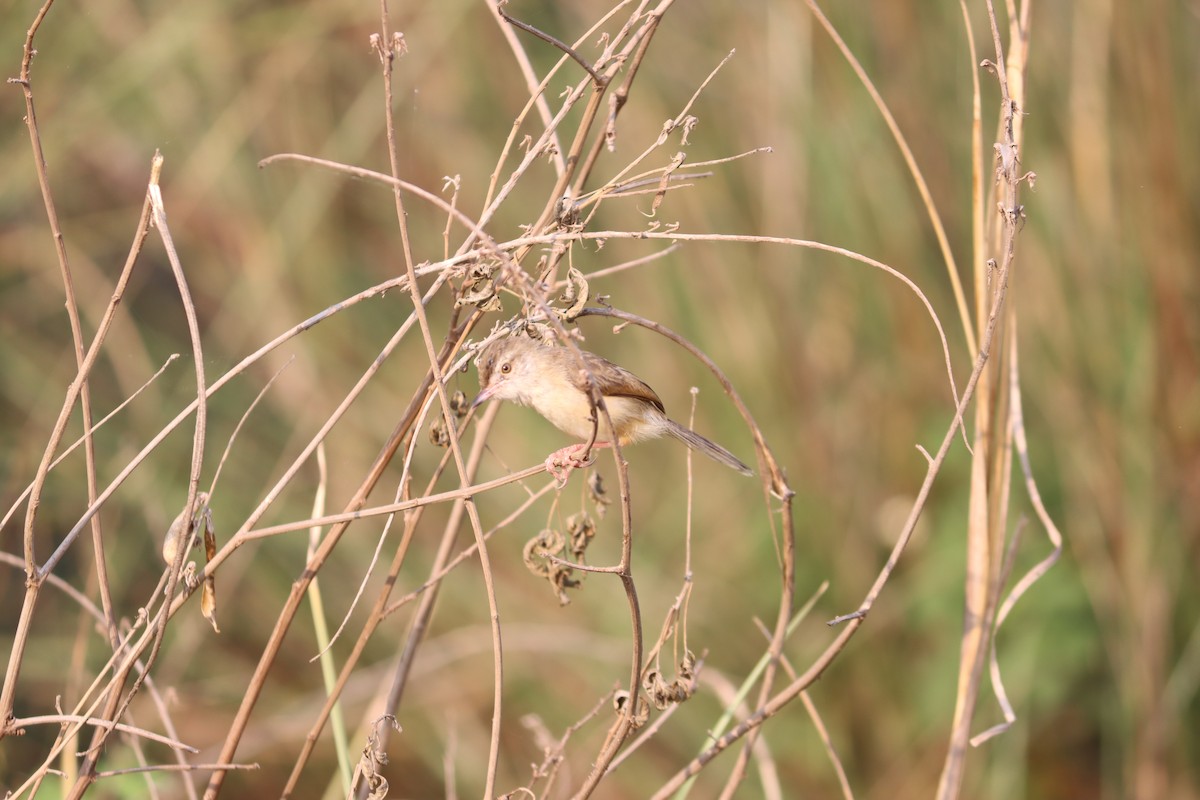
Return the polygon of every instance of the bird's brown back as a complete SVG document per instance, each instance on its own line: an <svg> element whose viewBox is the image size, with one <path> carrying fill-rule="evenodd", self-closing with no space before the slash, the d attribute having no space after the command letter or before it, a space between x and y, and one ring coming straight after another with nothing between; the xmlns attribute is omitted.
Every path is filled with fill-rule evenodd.
<svg viewBox="0 0 1200 800"><path fill-rule="evenodd" d="M589 351L581 351L586 368L594 378L601 395L608 397L627 397L648 402L661 411L665 412L664 404L654 390L647 384L631 372ZM573 373L572 381L583 393L588 391L586 377L576 368ZM575 359L569 350L564 349L564 358L569 365L575 363Z"/></svg>

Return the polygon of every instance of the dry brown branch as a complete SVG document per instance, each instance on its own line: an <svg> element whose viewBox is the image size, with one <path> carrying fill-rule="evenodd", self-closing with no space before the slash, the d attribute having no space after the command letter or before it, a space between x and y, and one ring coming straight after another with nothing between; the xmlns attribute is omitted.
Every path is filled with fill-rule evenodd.
<svg viewBox="0 0 1200 800"><path fill-rule="evenodd" d="M971 725L984 666L989 652L993 652L998 600L1007 577L1003 555L1008 528L1014 425L1014 380L1004 380L1003 365L1016 363L1015 313L1011 304L1004 313L1009 338L1002 340L997 366L980 378L980 401L977 405L967 562L966 611L954 718L949 746L938 787L938 798L957 798L962 786ZM1021 142L1020 110L1025 103L1023 91L1029 29L1028 3L1019 12L1009 6L1009 47L1007 58L991 0L987 4L996 60L981 63L995 74L1001 95L996 149L997 163L993 193L999 213L987 214L986 206L976 209L976 214L985 221L983 243L990 257L978 256L979 262L998 266L1001 288L990 287L990 275L977 277L977 292L1000 292L1007 283L1015 258L1015 243L1025 216L1019 201L1020 184L1033 181L1033 174L1020 172L1018 154ZM1006 702L996 668L992 675L1002 707Z"/></svg>
<svg viewBox="0 0 1200 800"><path fill-rule="evenodd" d="M210 764L169 764L151 765L134 768L99 772L95 776L97 780L124 775L155 772L192 772L209 771L217 769L228 770L256 770L261 769L261 765L255 763L249 764L236 763L226 764L208 763ZM185 781L185 786L189 785Z"/></svg>
<svg viewBox="0 0 1200 800"><path fill-rule="evenodd" d="M54 464L52 460L63 435L68 417L77 397L86 393L86 378L100 351L100 347L122 296L148 229L151 213L150 198L147 194L131 251L87 356L80 357L78 375L68 389L62 408L33 481L27 491L27 510L23 543L27 578L26 591L0 698L0 719L11 718L17 680L29 634L29 627L41 584L50 573L56 560L53 556L40 566L36 562L33 546L33 524L41 491L47 475ZM22 71L22 85L26 96L27 120L34 146L39 179L55 239L59 244L61 259L65 258L48 182L40 146L28 72L32 55L32 39L51 5L47 1L27 34ZM93 455L90 450L91 432L95 430L89 410L84 412L85 434L83 438L89 474L89 503L95 505L99 502L94 491ZM107 580L103 572L102 548L97 546L98 581L104 601L107 597ZM68 287L68 309L74 308L73 291L69 285L69 269L63 259L59 261ZM105 607L105 617L110 642L114 642L115 632L111 608ZM77 313L71 311L73 331L78 323ZM94 544L98 544L99 526L93 528ZM19 499L5 517L6 521L19 504ZM0 740L6 734L0 727Z"/></svg>
<svg viewBox="0 0 1200 800"><path fill-rule="evenodd" d="M143 729L121 723L115 723L105 720L66 714L60 714L25 718L14 718L10 723L10 731L15 732L21 732L32 725L72 723L116 730L152 741L167 745L173 748L197 754L199 750L186 744Z"/></svg>
<svg viewBox="0 0 1200 800"><path fill-rule="evenodd" d="M156 152L149 188L152 224L158 229L177 285L192 347L196 378L197 409L187 496L181 518L192 521L197 505L206 431L207 407L203 401L206 383L203 350L195 308L188 285L167 224L166 214L158 180L161 174L162 158ZM126 659L110 681L102 717L112 725L97 727L91 745L68 796L73 799L82 797L95 778L97 761L106 739L138 693L160 652L168 618L164 615L159 615L154 626L154 635L145 659L145 669L138 674L128 692L121 696L122 689L135 663L132 658ZM172 597L182 573L187 547L179 547L169 571L164 592L166 597ZM95 494L89 491L89 501L95 502Z"/></svg>

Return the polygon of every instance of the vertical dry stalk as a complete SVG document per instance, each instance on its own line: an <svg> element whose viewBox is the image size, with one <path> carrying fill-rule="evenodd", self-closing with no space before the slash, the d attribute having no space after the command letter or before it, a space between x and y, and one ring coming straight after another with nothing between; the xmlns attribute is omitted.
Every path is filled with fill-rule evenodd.
<svg viewBox="0 0 1200 800"><path fill-rule="evenodd" d="M1007 336L998 337L991 365L981 375L975 408L969 508L965 614L954 716L948 750L940 778L937 796L943 800L959 797L963 781L972 722L1005 576L1003 556L1009 536L1009 506L1012 470L1013 400L1006 374L1015 355L1008 350L1013 341ZM995 50L995 62L983 62L996 77L1000 91L998 134L995 146L995 178L988 202L974 210L976 220L982 221L982 250L975 254L976 311L990 306L1010 279L1016 256L1016 242L1024 217L1018 189L1031 175L1022 173L1018 156L1022 139L1021 115L1025 100L1024 83L1029 37L1029 2L1022 3L1019 11L1009 5L1007 54L991 2L987 6ZM1015 305L1010 302L1004 309L1004 325L1010 330L1015 324Z"/></svg>

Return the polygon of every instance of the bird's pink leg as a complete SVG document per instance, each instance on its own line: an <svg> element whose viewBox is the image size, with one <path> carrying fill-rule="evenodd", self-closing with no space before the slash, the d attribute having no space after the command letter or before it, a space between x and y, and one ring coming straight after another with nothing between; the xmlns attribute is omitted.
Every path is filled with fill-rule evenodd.
<svg viewBox="0 0 1200 800"><path fill-rule="evenodd" d="M550 454L545 461L546 470L554 477L558 488L564 487L572 470L588 466L594 462L594 455L585 461L580 459L586 447L586 443L581 443L562 448ZM611 446L610 442L595 442L592 446L592 450Z"/></svg>

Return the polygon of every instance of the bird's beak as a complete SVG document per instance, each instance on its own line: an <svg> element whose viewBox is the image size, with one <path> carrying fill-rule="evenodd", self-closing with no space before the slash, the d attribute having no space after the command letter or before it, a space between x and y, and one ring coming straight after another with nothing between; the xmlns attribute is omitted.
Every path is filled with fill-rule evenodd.
<svg viewBox="0 0 1200 800"><path fill-rule="evenodd" d="M482 390L475 398L470 405L470 409L473 410L491 398L495 391L496 385L494 384Z"/></svg>

